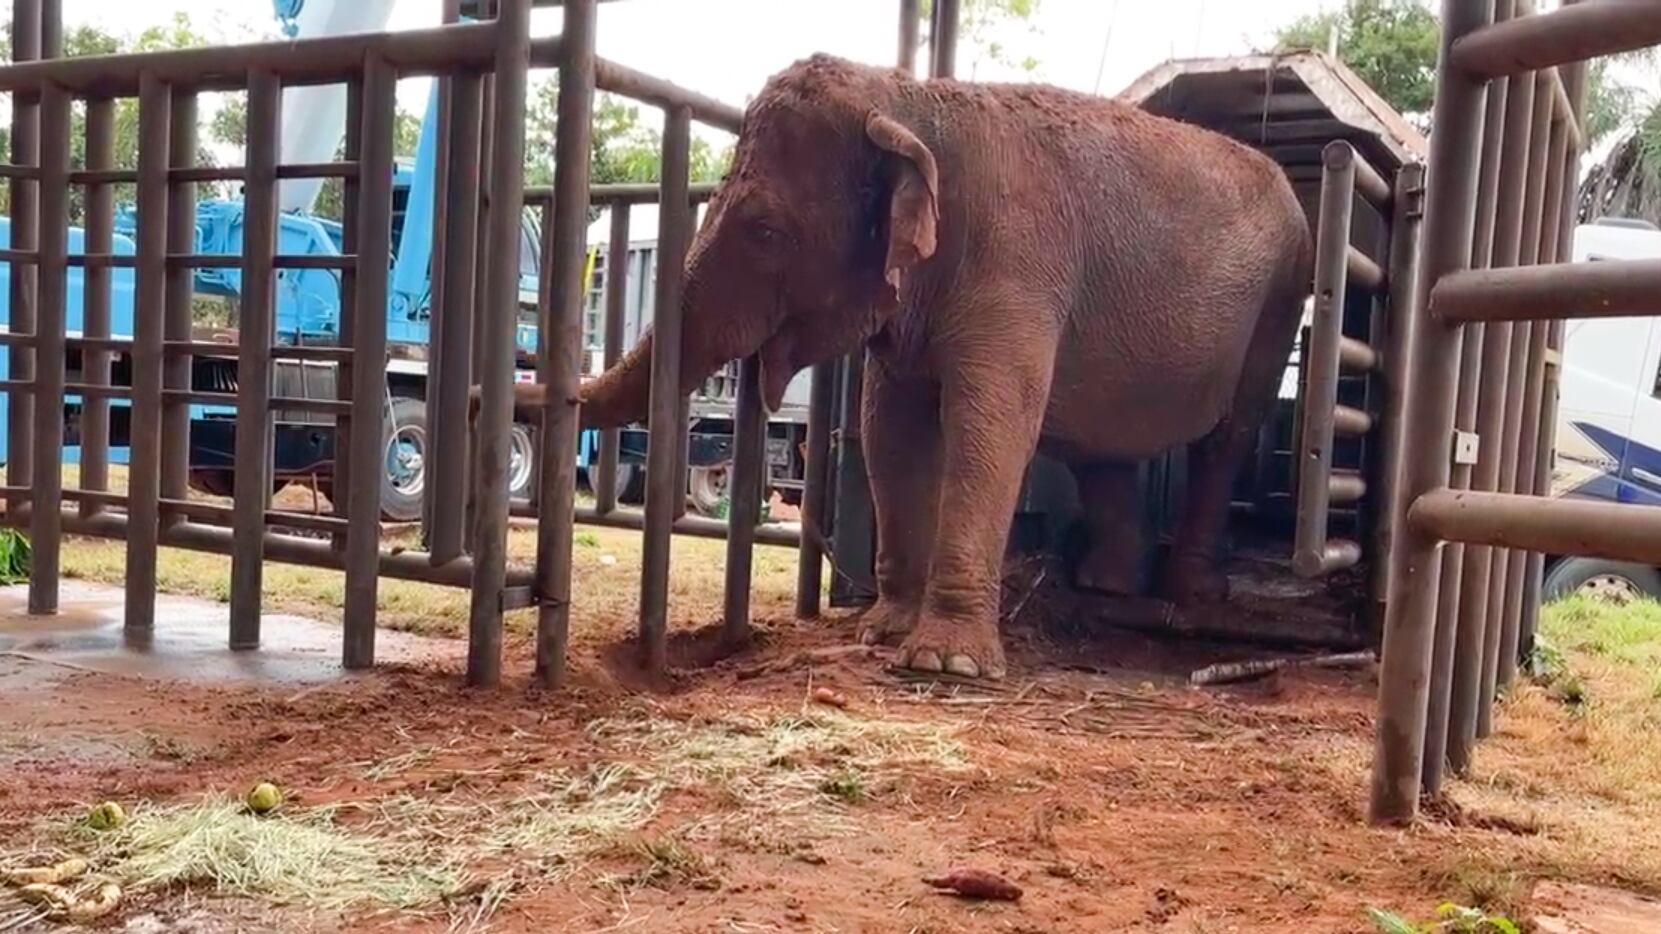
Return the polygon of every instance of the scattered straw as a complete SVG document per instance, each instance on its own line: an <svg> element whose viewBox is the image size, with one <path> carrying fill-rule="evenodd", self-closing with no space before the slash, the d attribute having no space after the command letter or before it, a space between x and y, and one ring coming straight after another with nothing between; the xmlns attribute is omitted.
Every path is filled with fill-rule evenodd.
<svg viewBox="0 0 1661 934"><path fill-rule="evenodd" d="M287 813L255 818L239 803L216 798L185 806L142 808L119 830L90 836L93 861L101 870L131 889L163 888L178 885L210 885L221 894L265 897L274 901L330 909L358 906L413 908L434 904L462 887L464 880L451 866L431 863L426 849L351 833L336 827L327 811Z"/></svg>
<svg viewBox="0 0 1661 934"><path fill-rule="evenodd" d="M516 802L511 812L497 815L482 844L487 853L542 860L550 877L563 877L578 860L609 848L619 839L645 826L657 813L666 787L659 778L639 768L607 763L580 773L558 772L538 776L539 790Z"/></svg>

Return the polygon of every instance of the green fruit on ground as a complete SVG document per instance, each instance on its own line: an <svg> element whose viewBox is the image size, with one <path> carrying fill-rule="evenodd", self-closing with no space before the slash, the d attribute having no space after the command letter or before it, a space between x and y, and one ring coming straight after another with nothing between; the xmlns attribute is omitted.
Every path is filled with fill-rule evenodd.
<svg viewBox="0 0 1661 934"><path fill-rule="evenodd" d="M272 783L260 783L250 790L246 798L246 802L250 810L257 814L265 814L277 808L282 803L282 792Z"/></svg>
<svg viewBox="0 0 1661 934"><path fill-rule="evenodd" d="M87 823L92 829L101 831L116 829L123 825L126 820L126 814L120 804L112 801L107 801L94 807L88 814Z"/></svg>

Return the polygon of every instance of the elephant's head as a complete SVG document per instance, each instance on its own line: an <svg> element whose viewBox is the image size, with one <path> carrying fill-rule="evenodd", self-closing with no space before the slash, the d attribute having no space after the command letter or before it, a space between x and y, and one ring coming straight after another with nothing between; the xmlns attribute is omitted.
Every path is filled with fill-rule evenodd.
<svg viewBox="0 0 1661 934"><path fill-rule="evenodd" d="M731 171L714 197L686 258L680 391L689 393L725 362L760 351L763 401L776 412L790 379L803 368L844 355L875 334L900 306L899 293L908 273L935 252L939 186L935 156L907 122L926 93L921 85L896 72L858 66L819 55L774 76L746 111ZM583 423L603 427L641 420L647 411L653 342L649 333L620 363L584 389Z"/></svg>

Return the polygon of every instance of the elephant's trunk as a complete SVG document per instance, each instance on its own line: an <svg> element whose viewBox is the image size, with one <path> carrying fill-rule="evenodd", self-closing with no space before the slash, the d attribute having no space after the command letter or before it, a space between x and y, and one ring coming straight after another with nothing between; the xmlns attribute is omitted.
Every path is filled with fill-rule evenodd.
<svg viewBox="0 0 1661 934"><path fill-rule="evenodd" d="M653 337L649 332L621 361L584 387L581 395L580 420L583 428L609 428L645 421L649 408Z"/></svg>

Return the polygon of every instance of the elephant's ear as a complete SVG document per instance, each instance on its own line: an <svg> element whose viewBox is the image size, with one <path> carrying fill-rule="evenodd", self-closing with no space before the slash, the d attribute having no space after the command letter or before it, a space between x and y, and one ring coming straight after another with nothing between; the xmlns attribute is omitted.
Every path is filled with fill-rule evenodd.
<svg viewBox="0 0 1661 934"><path fill-rule="evenodd" d="M867 118L865 127L868 138L881 149L898 157L890 203L889 233L884 278L898 291L904 273L918 263L932 256L936 249L938 212L938 169L932 152L911 130L884 114L873 111Z"/></svg>

